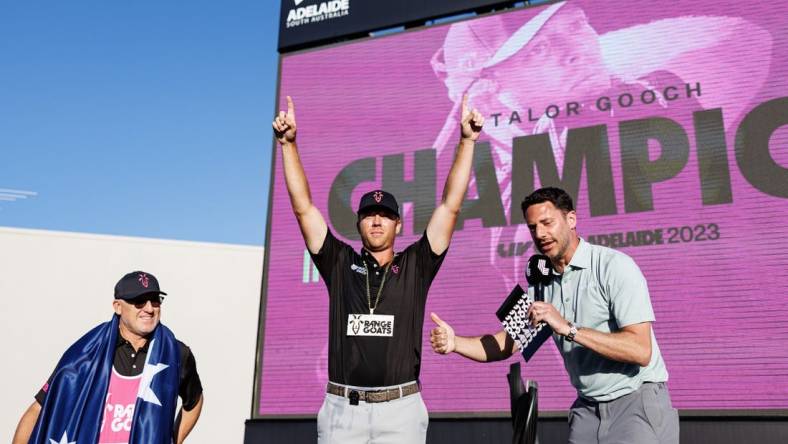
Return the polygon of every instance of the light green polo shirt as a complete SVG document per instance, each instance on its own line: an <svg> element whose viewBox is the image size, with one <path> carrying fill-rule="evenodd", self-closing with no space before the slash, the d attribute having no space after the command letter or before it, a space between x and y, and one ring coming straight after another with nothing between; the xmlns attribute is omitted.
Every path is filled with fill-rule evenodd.
<svg viewBox="0 0 788 444"><path fill-rule="evenodd" d="M591 328L601 332L614 332L625 326L655 320L646 281L639 268L631 258L624 253L608 248L591 244L582 239L564 273L554 280L544 291L545 301L555 306L562 316L579 327ZM668 374L652 329L651 335L652 353L650 364L646 367L618 362L606 358L576 343L568 341L562 336L554 334L553 338L564 360L565 367L579 396L597 401L608 401L635 391L645 382L664 382L668 380Z"/></svg>

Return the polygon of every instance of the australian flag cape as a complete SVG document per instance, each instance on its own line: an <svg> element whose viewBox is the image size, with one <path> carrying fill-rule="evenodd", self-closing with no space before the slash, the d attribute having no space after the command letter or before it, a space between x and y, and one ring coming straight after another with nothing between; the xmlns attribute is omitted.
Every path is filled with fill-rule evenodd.
<svg viewBox="0 0 788 444"><path fill-rule="evenodd" d="M92 444L98 442L117 340L119 316L114 315L111 321L95 327L71 346L60 360L51 379L43 405L29 443L34 444ZM173 440L173 425L178 394L180 358L178 344L173 332L160 323L152 335L135 405L129 444L171 444Z"/></svg>

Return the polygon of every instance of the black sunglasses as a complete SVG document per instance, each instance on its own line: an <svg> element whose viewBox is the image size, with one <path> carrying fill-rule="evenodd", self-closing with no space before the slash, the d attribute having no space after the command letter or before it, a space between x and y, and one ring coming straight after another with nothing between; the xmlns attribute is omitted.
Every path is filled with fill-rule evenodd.
<svg viewBox="0 0 788 444"><path fill-rule="evenodd" d="M160 307L164 299L164 297L160 295L149 297L137 298L130 300L125 301L129 304L133 305L135 308L140 309L144 308L149 301L151 303L152 307L156 308Z"/></svg>

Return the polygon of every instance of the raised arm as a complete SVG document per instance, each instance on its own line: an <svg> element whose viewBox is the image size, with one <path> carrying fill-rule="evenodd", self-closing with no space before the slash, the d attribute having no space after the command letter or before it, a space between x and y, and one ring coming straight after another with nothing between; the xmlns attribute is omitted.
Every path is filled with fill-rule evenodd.
<svg viewBox="0 0 788 444"><path fill-rule="evenodd" d="M321 213L313 204L309 185L301 162L296 143L296 126L294 106L291 96L287 96L287 112L281 111L272 123L275 135L282 148L282 156L285 179L292 207L298 221L306 245L310 252L317 253L321 248L327 233L327 225Z"/></svg>
<svg viewBox="0 0 788 444"><path fill-rule="evenodd" d="M515 349L514 341L502 330L492 335L486 335L474 337L465 337L455 335L453 328L434 313L430 316L437 326L430 331L431 346L436 353L442 354L457 353L464 357L480 362L491 362L503 360L511 356Z"/></svg>
<svg viewBox="0 0 788 444"><path fill-rule="evenodd" d="M462 205L469 183L473 157L473 151L475 143L481 132L484 120L483 116L475 109L469 110L468 105L468 98L466 94L462 100L461 115L461 138L456 151L453 163L448 175L444 188L441 202L435 210L427 226L427 235L432 251L436 254L441 254L448 248L454 229L456 220Z"/></svg>

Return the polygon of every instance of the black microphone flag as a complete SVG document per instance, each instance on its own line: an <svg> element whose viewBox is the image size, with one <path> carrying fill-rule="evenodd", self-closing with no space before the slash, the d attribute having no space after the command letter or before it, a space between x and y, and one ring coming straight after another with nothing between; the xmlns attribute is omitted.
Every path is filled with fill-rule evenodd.
<svg viewBox="0 0 788 444"><path fill-rule="evenodd" d="M542 322L535 326L531 326L527 317L527 313L533 301L529 298L527 293L520 285L516 285L505 301L497 311L496 315L501 322L504 329L521 351L526 363L546 339L552 335L552 330L547 324ZM534 300L543 301L543 287L556 275L547 256L541 255L534 255L529 259L526 271L526 279L529 285L534 288Z"/></svg>

